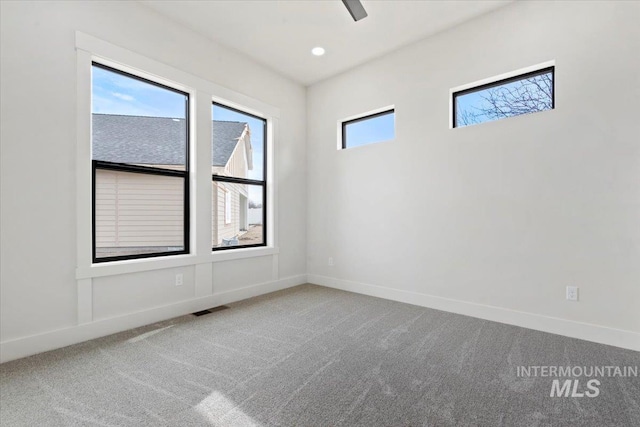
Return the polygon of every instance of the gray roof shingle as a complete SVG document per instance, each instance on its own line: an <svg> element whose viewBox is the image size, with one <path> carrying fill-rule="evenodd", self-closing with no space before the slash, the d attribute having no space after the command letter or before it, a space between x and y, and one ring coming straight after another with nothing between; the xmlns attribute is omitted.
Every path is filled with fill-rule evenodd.
<svg viewBox="0 0 640 427"><path fill-rule="evenodd" d="M93 114L92 123L93 128L92 159L120 163L170 165L181 165L185 164L186 141L185 120L169 118L102 114ZM212 166L225 166L234 150L247 124L239 122L213 121Z"/></svg>
<svg viewBox="0 0 640 427"><path fill-rule="evenodd" d="M225 166L229 160L240 137L241 137L247 123L239 122L213 121L212 150L213 166Z"/></svg>

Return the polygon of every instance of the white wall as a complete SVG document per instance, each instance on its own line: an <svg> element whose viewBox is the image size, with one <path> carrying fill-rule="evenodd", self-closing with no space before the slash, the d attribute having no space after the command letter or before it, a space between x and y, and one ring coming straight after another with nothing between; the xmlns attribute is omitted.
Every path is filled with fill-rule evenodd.
<svg viewBox="0 0 640 427"><path fill-rule="evenodd" d="M308 273L311 282L432 306L640 349L640 335L623 331L640 332L640 28L640 4L633 2L518 2L308 88L307 96L308 180ZM449 129L449 88L551 60L556 60L556 110L458 129ZM396 140L342 151L336 150L337 120L391 104L396 106ZM565 300L565 285L580 286L580 303Z"/></svg>
<svg viewBox="0 0 640 427"><path fill-rule="evenodd" d="M137 2L51 2L1 2L1 92L1 298L0 338L4 360L187 312L196 306L213 302L225 302L304 281L306 259L301 247L305 247L306 146L300 143L305 138L305 89L235 52L226 49L176 24ZM220 298L198 299L195 282L203 277L193 266L97 278L93 280L93 324L78 326L78 289L75 276L76 264L76 66L75 31L80 31L256 99L279 109L276 162L278 189L278 255L214 263L209 270L213 292ZM175 273L184 273L185 285L179 288L174 287ZM103 320L114 318L121 320L109 323Z"/></svg>

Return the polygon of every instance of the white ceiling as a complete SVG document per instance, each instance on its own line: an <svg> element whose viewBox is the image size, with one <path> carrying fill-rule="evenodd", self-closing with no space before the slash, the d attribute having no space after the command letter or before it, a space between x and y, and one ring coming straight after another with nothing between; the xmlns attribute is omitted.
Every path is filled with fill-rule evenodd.
<svg viewBox="0 0 640 427"><path fill-rule="evenodd" d="M369 16L355 23L340 0L228 0L198 1L144 0L144 4L217 42L242 52L258 61L304 85L308 85L342 72L359 64L509 3L512 0L361 0ZM312 56L310 50L316 46L323 46L327 52L323 57Z"/></svg>

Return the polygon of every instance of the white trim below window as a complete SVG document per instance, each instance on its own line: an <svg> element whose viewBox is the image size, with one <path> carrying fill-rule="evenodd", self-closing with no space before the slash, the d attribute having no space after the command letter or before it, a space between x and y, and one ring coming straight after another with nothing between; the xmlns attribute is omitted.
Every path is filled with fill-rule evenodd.
<svg viewBox="0 0 640 427"><path fill-rule="evenodd" d="M210 254L198 256L194 255L181 255L173 256L161 259L139 259L118 261L106 264L97 264L90 267L80 268L76 268L76 279L78 280L148 271L171 268L189 266L256 257L275 255L279 254L279 248L273 247L258 247L256 248L238 248L237 250L214 252Z"/></svg>

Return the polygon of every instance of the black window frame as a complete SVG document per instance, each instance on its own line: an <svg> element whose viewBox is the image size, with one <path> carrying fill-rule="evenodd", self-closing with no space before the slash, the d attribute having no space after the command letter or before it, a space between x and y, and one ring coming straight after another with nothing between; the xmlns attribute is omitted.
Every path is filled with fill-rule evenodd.
<svg viewBox="0 0 640 427"><path fill-rule="evenodd" d="M267 162L268 144L267 119L215 101L211 105L224 108L234 112L254 118L263 122L263 171L262 180L258 180L228 176L218 175L212 173L212 183L217 182L241 184L254 185L262 187L262 206L263 210L262 215L263 228L262 239L262 243L227 246L214 246L212 241L212 251L236 250L241 249L267 246L268 227L267 220L267 210L269 206L267 196Z"/></svg>
<svg viewBox="0 0 640 427"><path fill-rule="evenodd" d="M189 168L190 158L190 94L185 92L162 84L103 64L92 60L92 67L101 68L108 71L171 91L185 96L185 122L186 138L185 166L184 170L175 170L146 166L135 165L124 163L111 162L92 159L92 263L101 263L137 259L190 254L190 172ZM165 176L183 179L183 250L158 252L100 257L96 257L96 176L98 170L104 170L153 175ZM93 133L91 138L93 142Z"/></svg>
<svg viewBox="0 0 640 427"><path fill-rule="evenodd" d="M452 122L453 128L458 128L457 119L457 98L468 94L511 83L540 75L551 73L552 78L551 99L552 106L551 106L550 110L555 109L555 86L556 82L555 75L555 66L551 66L502 79L492 82L458 91L452 93ZM502 119L490 120L493 121L497 121ZM520 114L517 116L523 115L527 115L525 114ZM512 117L518 117L516 116L509 116ZM480 124L487 122L477 123Z"/></svg>
<svg viewBox="0 0 640 427"><path fill-rule="evenodd" d="M342 149L355 148L355 147L347 147L346 129L348 125L364 121L391 114L395 114L395 107L390 109L371 114L342 122L341 125L341 143ZM379 141L375 141L360 145L358 146L373 144L379 142L383 142L384 140ZM395 133L395 117L394 119L394 135Z"/></svg>

